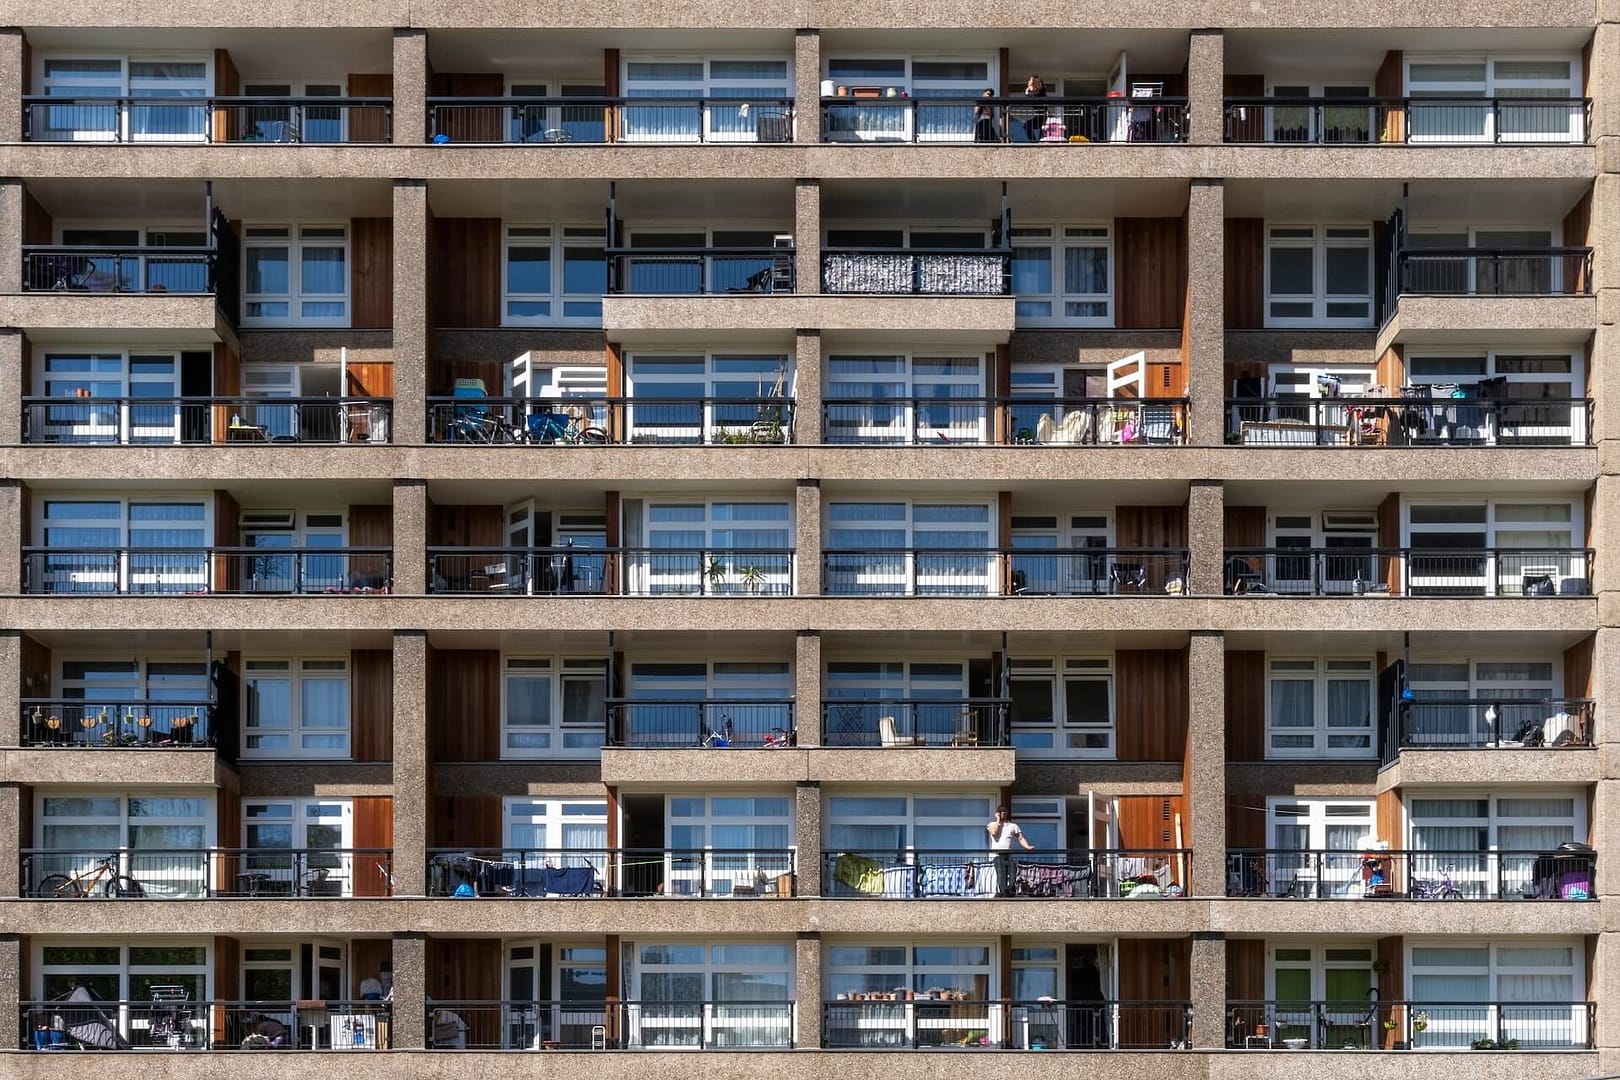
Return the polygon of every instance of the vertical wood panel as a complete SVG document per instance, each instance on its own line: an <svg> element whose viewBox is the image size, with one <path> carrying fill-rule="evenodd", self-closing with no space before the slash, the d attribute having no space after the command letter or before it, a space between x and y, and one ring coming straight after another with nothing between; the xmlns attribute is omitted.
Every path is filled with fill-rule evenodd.
<svg viewBox="0 0 1620 1080"><path fill-rule="evenodd" d="M50 697L52 686L52 653L51 648L24 633L20 638L20 676L23 681L23 697Z"/></svg>
<svg viewBox="0 0 1620 1080"><path fill-rule="evenodd" d="M1404 937L1397 935L1377 939L1375 957L1386 969L1375 974L1380 1001L1397 1001L1404 998ZM1381 1036L1380 1045L1385 1049L1393 1050L1395 1041L1404 1038L1405 1029L1402 1006L1391 1006L1389 1014L1378 1016L1379 1027L1374 1030ZM1399 1026L1394 1030L1382 1029L1382 1020L1394 1018Z"/></svg>
<svg viewBox="0 0 1620 1080"><path fill-rule="evenodd" d="M385 398L392 398L394 390L394 365L390 363L350 363L347 367L347 376L348 384L344 391L346 395Z"/></svg>
<svg viewBox="0 0 1620 1080"><path fill-rule="evenodd" d="M218 1002L238 1001L241 997L241 951L239 939L227 936L215 936L213 940L213 999ZM212 1019L213 1037L217 1046L225 1046L227 1018L225 1009L215 1010Z"/></svg>
<svg viewBox="0 0 1620 1080"><path fill-rule="evenodd" d="M426 945L427 995L456 1012L467 1025L466 1038L468 1046L500 1046L502 1042L501 1015L489 1009L454 1009L455 1002L489 1002L502 1000L503 942L497 939L429 938ZM433 1019L430 1014L428 1033L431 1037Z"/></svg>
<svg viewBox="0 0 1620 1080"><path fill-rule="evenodd" d="M214 544L218 547L229 547L237 545L240 541L239 529L240 515L240 505L228 491L216 490L214 504ZM224 590L235 591L240 588L241 561L217 554L213 558L213 578L217 590L222 582Z"/></svg>
<svg viewBox="0 0 1620 1080"><path fill-rule="evenodd" d="M429 544L433 546L468 547L502 547L505 542L505 508L501 506L459 505L437 505L432 508Z"/></svg>
<svg viewBox="0 0 1620 1080"><path fill-rule="evenodd" d="M1261 939L1230 939L1226 942L1227 964L1227 998L1233 1001L1257 1001L1266 999L1265 971L1266 957L1265 941Z"/></svg>
<svg viewBox="0 0 1620 1080"><path fill-rule="evenodd" d="M376 978L380 983L382 972L392 969L392 939L385 938L360 938L352 940L350 946L350 983L355 997L359 996L359 986L366 978Z"/></svg>
<svg viewBox="0 0 1620 1080"><path fill-rule="evenodd" d="M500 326L501 290L501 220L497 218L437 218L433 232L434 246L430 260L430 292L437 298L437 326L445 328L491 328ZM500 387L498 379L491 387Z"/></svg>
<svg viewBox="0 0 1620 1080"><path fill-rule="evenodd" d="M391 796L364 796L353 798L355 847L362 849L381 849L392 851L394 838L393 825L393 800ZM363 854L356 857L353 873L354 895L362 897L382 897L390 895L389 884L378 869L378 864L388 865L387 860L379 855Z"/></svg>
<svg viewBox="0 0 1620 1080"><path fill-rule="evenodd" d="M1261 107L1248 107L1243 114L1229 121L1230 138L1238 142L1256 142L1264 140L1266 129L1266 110ZM1261 74L1227 74L1224 78L1224 95L1228 97L1259 97L1265 95L1265 76Z"/></svg>
<svg viewBox="0 0 1620 1080"><path fill-rule="evenodd" d="M347 138L350 143L378 143L387 141L388 119L386 111L380 108L351 108L348 118ZM394 95L392 74L357 74L347 75L347 91L350 97L379 97L390 98Z"/></svg>
<svg viewBox="0 0 1620 1080"><path fill-rule="evenodd" d="M501 688L500 655L496 650L436 650L430 672L430 749L432 762L496 761L500 756L500 698Z"/></svg>
<svg viewBox="0 0 1620 1080"><path fill-rule="evenodd" d="M351 325L355 328L391 328L393 324L393 247L392 220L388 218L353 218L351 222Z"/></svg>
<svg viewBox="0 0 1620 1080"><path fill-rule="evenodd" d="M1401 515L1400 496L1398 492L1392 492L1377 507L1377 542L1380 548L1395 549L1400 546L1401 528ZM1401 591L1400 559L1391 559L1388 564L1387 579L1390 595L1398 595Z"/></svg>
<svg viewBox="0 0 1620 1080"><path fill-rule="evenodd" d="M214 94L221 97L237 96L241 93L239 73L227 49L215 49L214 54ZM212 119L214 141L227 142L242 137L238 110L224 109L216 112Z"/></svg>
<svg viewBox="0 0 1620 1080"><path fill-rule="evenodd" d="M1564 670L1563 693L1571 697L1591 697L1593 693L1592 677L1595 637L1589 636L1564 651Z"/></svg>
<svg viewBox="0 0 1620 1080"><path fill-rule="evenodd" d="M355 761L384 762L392 760L393 680L392 651L378 650L351 650L351 733L352 756Z"/></svg>
<svg viewBox="0 0 1620 1080"><path fill-rule="evenodd" d="M433 796L432 801L433 814L430 824L430 847L438 847L478 849L499 848L502 844L502 804L500 796Z"/></svg>
<svg viewBox="0 0 1620 1080"><path fill-rule="evenodd" d="M239 355L229 344L221 342L214 345L213 381L213 392L216 396L227 397L237 395L241 393L241 367ZM212 430L215 443L223 444L228 439L228 428L234 407L227 405L215 405L212 410Z"/></svg>
<svg viewBox="0 0 1620 1080"><path fill-rule="evenodd" d="M392 507L387 505L370 505L356 504L348 507L348 534L350 546L359 547L389 547L392 543Z"/></svg>
<svg viewBox="0 0 1620 1080"><path fill-rule="evenodd" d="M1261 761L1265 756L1265 652L1256 650L1236 650L1226 652L1225 704L1227 757L1229 761Z"/></svg>
<svg viewBox="0 0 1620 1080"><path fill-rule="evenodd" d="M1375 97L1401 97L1405 93L1403 54L1401 50L1389 50L1386 54L1375 75L1373 92ZM1379 141L1384 142L1403 142L1405 138L1405 116L1398 110L1391 110L1385 113L1379 132Z"/></svg>
<svg viewBox="0 0 1620 1080"><path fill-rule="evenodd" d="M1116 736L1119 761L1182 761L1188 725L1187 666L1185 650L1122 650L1116 653Z"/></svg>
<svg viewBox="0 0 1620 1080"><path fill-rule="evenodd" d="M1122 938L1117 941L1119 999L1137 1001L1178 1001L1190 999L1190 939L1148 939Z"/></svg>
<svg viewBox="0 0 1620 1080"><path fill-rule="evenodd" d="M1115 511L1115 537L1117 545L1122 548L1185 548L1187 543L1185 506L1118 506Z"/></svg>
<svg viewBox="0 0 1620 1080"><path fill-rule="evenodd" d="M1230 795L1227 800L1227 843L1234 848L1263 848L1267 846L1266 823L1266 812L1260 804L1263 800L1263 796L1248 794Z"/></svg>
<svg viewBox="0 0 1620 1080"><path fill-rule="evenodd" d="M1223 509L1224 545L1230 548L1250 548L1265 546L1266 507L1260 506L1228 506Z"/></svg>
<svg viewBox="0 0 1620 1080"><path fill-rule="evenodd" d="M1562 224L1562 245L1572 247L1590 246L1592 239L1591 229L1592 211L1592 192L1588 189L1564 218ZM1591 282L1583 266L1577 273L1573 286L1576 293L1590 288Z"/></svg>
<svg viewBox="0 0 1620 1080"><path fill-rule="evenodd" d="M436 132L447 136L451 142L487 143L504 141L507 134L506 125L508 110L501 106L459 108L441 113ZM488 73L435 73L430 80L433 96L479 98L499 98L505 94L504 76L500 72Z"/></svg>
<svg viewBox="0 0 1620 1080"><path fill-rule="evenodd" d="M1183 291L1186 286L1186 242L1184 221L1177 218L1115 218L1114 223L1116 255L1115 278L1115 326L1121 329L1165 329L1179 327L1183 304Z"/></svg>
<svg viewBox="0 0 1620 1080"><path fill-rule="evenodd" d="M1264 325L1264 220L1256 218L1227 218L1224 224L1224 248L1225 324L1227 329L1261 329Z"/></svg>
<svg viewBox="0 0 1620 1080"><path fill-rule="evenodd" d="M234 790L218 789L216 793L217 834L216 845L228 848L240 847L245 844L242 821L242 800ZM237 889L236 871L240 868L231 864L232 860L222 859L216 865L216 879L213 883L215 890L228 891ZM233 987L231 994L237 992Z"/></svg>
<svg viewBox="0 0 1620 1080"><path fill-rule="evenodd" d="M32 192L24 191L23 243L31 245L51 245L54 241L54 227L52 217Z"/></svg>

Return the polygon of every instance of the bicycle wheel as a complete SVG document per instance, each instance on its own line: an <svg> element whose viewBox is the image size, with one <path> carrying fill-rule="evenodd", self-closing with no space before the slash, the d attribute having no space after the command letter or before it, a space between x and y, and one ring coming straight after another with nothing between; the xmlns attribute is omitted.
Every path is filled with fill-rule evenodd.
<svg viewBox="0 0 1620 1080"><path fill-rule="evenodd" d="M1444 900L1459 900L1463 898L1461 891L1451 886L1447 886L1441 891L1440 898Z"/></svg>
<svg viewBox="0 0 1620 1080"><path fill-rule="evenodd" d="M126 876L116 876L109 879L103 887L102 892L103 896L109 898L136 898L144 896L144 890L133 878Z"/></svg>
<svg viewBox="0 0 1620 1080"><path fill-rule="evenodd" d="M64 874L52 874L42 880L36 890L36 895L43 898L77 898L83 896L83 892L77 881Z"/></svg>
<svg viewBox="0 0 1620 1080"><path fill-rule="evenodd" d="M605 445L609 442L607 430L593 426L582 429L578 434L576 440L579 444L592 445Z"/></svg>

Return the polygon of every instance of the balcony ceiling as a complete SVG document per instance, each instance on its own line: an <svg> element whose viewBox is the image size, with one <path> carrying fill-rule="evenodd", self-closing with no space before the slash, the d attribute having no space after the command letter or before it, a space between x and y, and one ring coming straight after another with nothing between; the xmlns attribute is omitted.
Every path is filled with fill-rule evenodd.
<svg viewBox="0 0 1620 1080"><path fill-rule="evenodd" d="M1010 70L1003 73L1008 85L1021 87L1029 75L1039 73L1049 85L1066 76L1102 77L1108 73L1122 51L1127 55L1128 73L1179 74L1187 67L1188 48L1186 31L1167 30L1057 30L1029 27L1014 29L913 29L830 31L822 35L822 56L868 56L899 52L961 56L981 56L1007 49Z"/></svg>
<svg viewBox="0 0 1620 1080"><path fill-rule="evenodd" d="M72 177L29 180L27 187L54 219L144 222L205 222L205 182L198 180ZM392 186L390 180L280 179L276 180L217 180L213 187L215 204L231 219L265 222L343 221L353 217L392 217Z"/></svg>
<svg viewBox="0 0 1620 1080"><path fill-rule="evenodd" d="M53 650L67 650L77 653L144 653L180 656L202 656L207 651L207 634L203 631L192 629L153 629L134 631L82 631L60 630L28 631L28 637ZM338 652L354 649L391 649L393 636L389 630L333 630L310 628L293 631L256 631L251 633L235 630L212 631L214 656L222 659L226 652L245 650L271 653Z"/></svg>
<svg viewBox="0 0 1620 1080"><path fill-rule="evenodd" d="M599 83L603 76L603 50L618 49L623 53L698 54L723 52L735 55L792 56L794 49L793 34L785 30L718 29L653 29L638 31L603 29L577 30L499 28L495 29L437 30L428 35L429 60L436 73L500 72L512 75L588 77Z"/></svg>
<svg viewBox="0 0 1620 1080"><path fill-rule="evenodd" d="M1322 483L1315 480L1234 480L1226 482L1225 501L1226 506L1264 506L1268 508L1295 511L1326 509L1374 509L1393 492L1439 496L1519 497L1554 496L1565 498L1584 494L1591 486L1591 480L1565 480L1541 479L1520 481L1492 478L1467 481L1415 478L1394 483L1386 480L1354 480L1334 481L1329 495L1324 496Z"/></svg>
<svg viewBox="0 0 1620 1080"><path fill-rule="evenodd" d="M1228 74L1272 74L1314 84L1339 78L1371 80L1389 51L1445 53L1504 51L1521 52L1567 52L1581 49L1592 34L1587 28L1479 28L1449 27L1424 29L1319 29L1248 31L1228 31L1225 38L1225 69Z"/></svg>
<svg viewBox="0 0 1620 1080"><path fill-rule="evenodd" d="M748 227L754 223L791 233L794 194L791 180L641 180L618 180L616 187L617 213L631 227L647 223L692 223L714 227ZM434 214L440 217L500 217L511 221L603 223L609 202L611 185L606 181L578 180L554 181L515 180L498 182L447 181L430 184L429 201Z"/></svg>
<svg viewBox="0 0 1620 1080"><path fill-rule="evenodd" d="M330 28L290 30L137 27L101 28L87 27L27 28L27 37L35 54L73 49L157 52L167 56L226 48L243 81L339 81L349 74L384 74L393 71L392 34L388 28Z"/></svg>
<svg viewBox="0 0 1620 1080"><path fill-rule="evenodd" d="M726 659L745 656L792 661L794 654L795 630L712 631L685 631L673 633L652 630L614 631L611 647L624 651L629 659L665 658ZM565 633L533 629L509 630L487 629L450 630L441 628L428 630L428 641L433 648L458 650L495 649L515 653L561 652L578 655L609 649L609 634L573 631Z"/></svg>
<svg viewBox="0 0 1620 1080"><path fill-rule="evenodd" d="M1407 655L1408 639L1412 658L1552 656L1591 636L1590 630L1571 629L1566 631L1538 631L1531 636L1521 632L1411 632L1408 636L1396 631L1227 631L1226 646L1228 650L1279 650L1298 655L1384 651L1393 655ZM1278 598L1279 603L1288 604L1287 598Z"/></svg>
<svg viewBox="0 0 1620 1080"><path fill-rule="evenodd" d="M959 222L986 223L1000 216L1002 181L950 181L906 183L863 181L825 181L822 185L822 214L825 221L922 223L927 222ZM1099 179L1080 183L1043 179L1011 180L1006 191L1014 223L1098 220L1122 216L1178 216L1184 212L1188 199L1187 181L1180 179L1123 178L1112 180Z"/></svg>
<svg viewBox="0 0 1620 1080"><path fill-rule="evenodd" d="M848 660L904 658L927 656L952 657L987 655L1003 648L1004 635L996 632L922 631L899 630L882 632L825 631L822 635L823 659ZM1005 634L1005 647L1015 654L1106 652L1115 649L1178 649L1187 646L1187 631L1122 630L1088 631L1020 632Z"/></svg>
<svg viewBox="0 0 1620 1080"><path fill-rule="evenodd" d="M1409 224L1416 227L1444 224L1558 224L1591 187L1591 180L1570 179L1447 181L1412 181L1405 183ZM1301 223L1382 221L1403 204L1403 182L1398 180L1363 181L1285 180L1247 181L1237 180L1226 183L1225 212L1227 217L1256 217Z"/></svg>

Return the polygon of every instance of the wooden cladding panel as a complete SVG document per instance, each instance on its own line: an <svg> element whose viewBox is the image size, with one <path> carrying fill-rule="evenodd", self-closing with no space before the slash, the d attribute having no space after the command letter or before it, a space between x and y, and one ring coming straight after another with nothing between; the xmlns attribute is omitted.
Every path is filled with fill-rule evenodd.
<svg viewBox="0 0 1620 1080"><path fill-rule="evenodd" d="M356 108L349 111L347 140L356 143L375 143L387 141L388 119L386 111L381 108ZM391 73L376 74L350 74L347 78L347 90L350 97L380 97L391 98L393 94L393 81Z"/></svg>
<svg viewBox="0 0 1620 1080"><path fill-rule="evenodd" d="M393 249L392 220L388 218L353 218L351 222L351 267L352 327L357 328L391 328L393 324Z"/></svg>
<svg viewBox="0 0 1620 1080"><path fill-rule="evenodd" d="M215 49L214 54L214 94L223 97L237 96L241 93L239 73L227 49ZM216 142L228 142L241 138L241 111L234 109L222 109L215 112L212 118L213 131L212 136Z"/></svg>
<svg viewBox="0 0 1620 1080"><path fill-rule="evenodd" d="M25 190L24 197L23 232L22 243L32 245L50 245L54 243L54 229L52 217L32 193Z"/></svg>
<svg viewBox="0 0 1620 1080"><path fill-rule="evenodd" d="M1187 546L1186 513L1184 506L1118 506L1115 511L1115 537L1120 548L1183 548Z"/></svg>
<svg viewBox="0 0 1620 1080"><path fill-rule="evenodd" d="M433 796L432 801L433 812L431 820L430 847L481 848L499 848L503 842L502 831L502 802L500 796Z"/></svg>
<svg viewBox="0 0 1620 1080"><path fill-rule="evenodd" d="M1266 846L1266 810L1256 804L1260 797L1251 795L1230 795L1227 799L1227 843L1233 848L1262 848Z"/></svg>
<svg viewBox="0 0 1620 1080"><path fill-rule="evenodd" d="M392 940L385 938L353 938L350 945L351 985L357 989L360 983L368 978L377 978L380 982L383 971L392 969Z"/></svg>
<svg viewBox="0 0 1620 1080"><path fill-rule="evenodd" d="M1260 761L1265 759L1265 652L1252 650L1233 650L1225 654L1225 689L1226 753L1228 761Z"/></svg>
<svg viewBox="0 0 1620 1080"><path fill-rule="evenodd" d="M348 526L349 544L358 547L389 547L392 543L392 507L388 505L351 505L348 510Z"/></svg>
<svg viewBox="0 0 1620 1080"><path fill-rule="evenodd" d="M1399 548L1401 540L1401 510L1399 493L1391 493L1377 507L1377 543L1379 547L1388 549ZM1399 594L1401 589L1400 560L1388 559L1387 584L1391 595Z"/></svg>
<svg viewBox="0 0 1620 1080"><path fill-rule="evenodd" d="M1594 690L1592 679L1595 637L1589 636L1564 651L1564 694L1573 697L1592 697Z"/></svg>
<svg viewBox="0 0 1620 1080"><path fill-rule="evenodd" d="M242 821L242 802L235 792L219 788L216 793L217 805L217 841L221 847L235 847L246 842ZM228 859L221 859L216 862L214 887L220 890L231 890L239 887L236 877L237 867ZM228 992L233 995L236 991L234 987Z"/></svg>
<svg viewBox="0 0 1620 1080"><path fill-rule="evenodd" d="M1175 798L1171 796L1154 795L1150 796L1119 796L1116 801L1118 808L1118 825L1121 847L1129 849L1174 847L1174 830Z"/></svg>
<svg viewBox="0 0 1620 1080"><path fill-rule="evenodd" d="M392 761L393 678L391 650L352 650L350 661L352 756L354 761L383 762Z"/></svg>
<svg viewBox="0 0 1620 1080"><path fill-rule="evenodd" d="M1566 246L1579 247L1591 244L1592 192L1588 189L1564 218L1562 224L1562 243ZM1583 266L1578 272L1572 286L1577 293L1589 289L1592 285Z"/></svg>
<svg viewBox="0 0 1620 1080"><path fill-rule="evenodd" d="M430 516L430 545L460 547L501 547L505 541L505 509L501 506L458 505L435 505Z"/></svg>
<svg viewBox="0 0 1620 1080"><path fill-rule="evenodd" d="M1133 1001L1182 1001L1190 999L1190 966L1191 942L1189 938L1153 939L1120 938L1118 942L1118 971L1119 999Z"/></svg>
<svg viewBox="0 0 1620 1080"><path fill-rule="evenodd" d="M1239 142L1256 142L1265 139L1266 123L1266 110L1262 108L1249 108L1241 115L1234 118L1227 123L1232 139ZM1259 97L1265 94L1265 75L1229 74L1224 77L1224 95L1228 97Z"/></svg>
<svg viewBox="0 0 1620 1080"><path fill-rule="evenodd" d="M1182 313L1187 261L1185 223L1178 218L1116 218L1114 222L1116 256L1116 327L1123 329L1162 329L1179 327Z"/></svg>
<svg viewBox="0 0 1620 1080"><path fill-rule="evenodd" d="M344 390L345 395L386 398L392 398L394 391L394 365L390 363L349 363L347 367L347 385Z"/></svg>
<svg viewBox="0 0 1620 1080"><path fill-rule="evenodd" d="M1377 794L1375 798L1375 822L1377 838L1389 844L1392 849L1400 849L1404 847L1404 835L1402 811L1398 790L1392 789Z"/></svg>
<svg viewBox="0 0 1620 1080"><path fill-rule="evenodd" d="M225 1002L239 1000L242 994L241 977L241 952L240 941L234 937L216 936L213 940L214 976L213 986L215 1001ZM214 1010L212 1018L213 1037L217 1046L229 1045L226 1041L227 1009Z"/></svg>
<svg viewBox="0 0 1620 1080"><path fill-rule="evenodd" d="M1376 973L1378 996L1381 1001L1399 1001L1405 996L1404 965L1405 942L1403 936L1390 936L1377 939L1375 958L1383 970ZM1397 1040L1402 1038L1405 1030L1404 1017L1404 1006L1391 1005L1387 1015L1379 1015L1380 1028L1376 1029L1380 1037L1379 1045L1385 1050L1393 1050ZM1394 1019L1398 1026L1393 1030L1381 1028L1384 1019Z"/></svg>
<svg viewBox="0 0 1620 1080"><path fill-rule="evenodd" d="M501 220L497 218L436 218L433 232L433 250L430 257L431 293L437 297L436 325L445 328L492 328L500 326L502 237Z"/></svg>
<svg viewBox="0 0 1620 1080"><path fill-rule="evenodd" d="M50 647L23 633L20 637L20 676L22 680L23 697L50 697L52 674L52 653Z"/></svg>
<svg viewBox="0 0 1620 1080"><path fill-rule="evenodd" d="M502 1000L503 942L498 939L462 939L433 937L426 942L426 995L439 1002L495 1002ZM466 1040L468 1046L502 1046L501 1011L485 1008L474 1010L461 1010L456 1013L467 1025ZM430 1014L428 1020L430 1035L434 1017Z"/></svg>
<svg viewBox="0 0 1620 1080"><path fill-rule="evenodd" d="M500 728L501 686L500 653L495 650L441 650L435 652L430 665L429 684L429 716L431 761L441 762L496 761L500 756Z"/></svg>
<svg viewBox="0 0 1620 1080"><path fill-rule="evenodd" d="M1264 263L1265 227L1263 218L1227 218L1224 224L1224 265L1225 325L1227 329L1259 329L1264 327Z"/></svg>
<svg viewBox="0 0 1620 1080"><path fill-rule="evenodd" d="M1378 384L1383 386L1389 396L1396 396L1405 380L1402 345L1392 344L1378 358L1375 368L1375 379Z"/></svg>
<svg viewBox="0 0 1620 1080"><path fill-rule="evenodd" d="M1118 761L1183 761L1188 728L1188 688L1186 650L1122 650L1116 653L1116 721Z"/></svg>
<svg viewBox="0 0 1620 1080"><path fill-rule="evenodd" d="M393 800L391 796L365 796L353 798L355 847L363 849L370 848L392 850L394 837L393 828ZM362 897L382 897L390 894L387 880L378 868L379 864L386 866L387 862L380 856L362 855L356 857L353 873L354 895Z"/></svg>
<svg viewBox="0 0 1620 1080"><path fill-rule="evenodd" d="M444 135L452 142L502 142L507 134L508 109L500 106L451 109L441 112L436 132ZM430 77L431 97L499 98L505 95L505 81L502 73L435 73Z"/></svg>
<svg viewBox="0 0 1620 1080"><path fill-rule="evenodd" d="M1227 999L1233 1001L1257 1001L1266 999L1266 949L1264 939L1228 939L1226 943L1227 971Z"/></svg>
<svg viewBox="0 0 1620 1080"><path fill-rule="evenodd" d="M240 505L228 491L218 489L215 493L214 512L214 544L219 547L231 547L240 543ZM228 590L235 591L241 587L241 572L243 561L216 553L210 557L213 564L213 577L216 582L225 582Z"/></svg>

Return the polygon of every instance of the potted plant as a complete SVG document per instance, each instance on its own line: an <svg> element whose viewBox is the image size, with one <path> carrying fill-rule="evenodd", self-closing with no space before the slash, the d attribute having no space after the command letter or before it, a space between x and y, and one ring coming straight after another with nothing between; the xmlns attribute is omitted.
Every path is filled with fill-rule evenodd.
<svg viewBox="0 0 1620 1080"><path fill-rule="evenodd" d="M1425 1032L1429 1024L1429 1016L1426 1011L1420 1010L1413 1015L1412 1022L1412 1027L1415 1032L1420 1033Z"/></svg>
<svg viewBox="0 0 1620 1080"><path fill-rule="evenodd" d="M741 582L750 594L757 594L765 582L767 575L765 568L750 564L739 569L739 577Z"/></svg>
<svg viewBox="0 0 1620 1080"><path fill-rule="evenodd" d="M714 591L718 591L719 587L724 585L729 575L729 565L720 557L710 556L705 571L705 576L710 586Z"/></svg>

